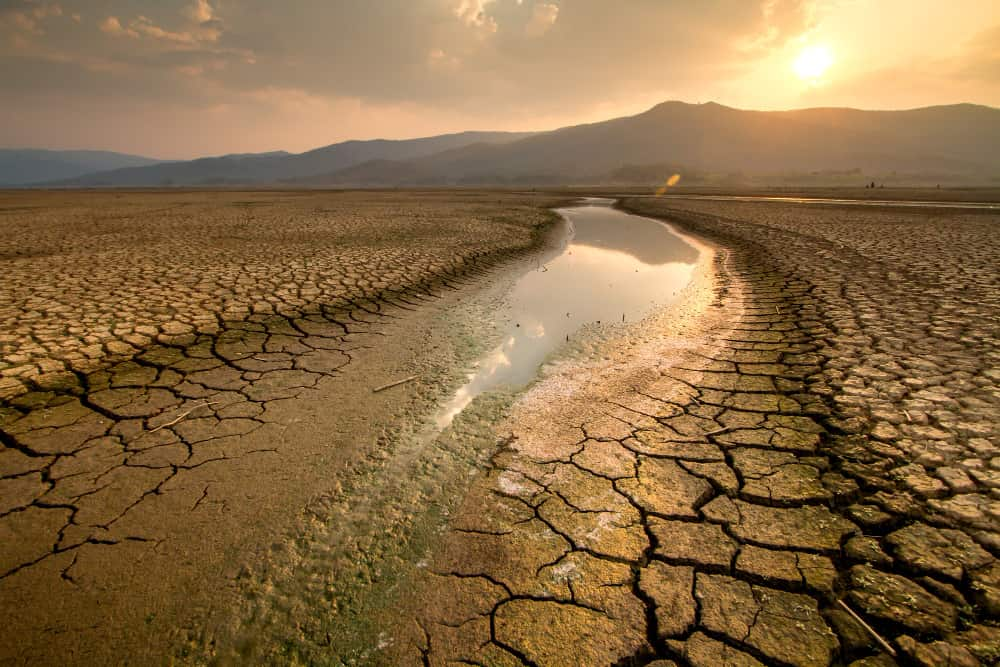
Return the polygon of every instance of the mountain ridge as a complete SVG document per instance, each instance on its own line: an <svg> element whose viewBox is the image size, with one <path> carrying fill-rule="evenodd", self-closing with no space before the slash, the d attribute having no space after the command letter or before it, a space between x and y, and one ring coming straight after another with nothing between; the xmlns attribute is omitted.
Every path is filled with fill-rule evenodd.
<svg viewBox="0 0 1000 667"><path fill-rule="evenodd" d="M526 137L532 133L484 132L469 131L405 140L374 139L370 140L350 140L329 145L296 154L284 154L211 157L89 174L82 177L49 183L54 186L100 187L113 186L133 187L272 184L349 167L366 161L393 157L397 159L409 159L441 151L455 145L463 145L484 139L503 141Z"/></svg>
<svg viewBox="0 0 1000 667"><path fill-rule="evenodd" d="M0 186L19 186L61 179L73 178L97 171L119 168L146 166L163 162L154 158L111 151L97 150L64 150L21 148L0 148Z"/></svg>
<svg viewBox="0 0 1000 667"><path fill-rule="evenodd" d="M896 179L901 182L1000 183L1000 153L989 148L1000 144L1000 109L967 103L898 110L871 111L844 107L819 107L781 111L742 110L713 102L691 104L673 100L660 103L639 114L533 133L466 132L407 140L351 140L286 157L210 158L104 172L56 184L66 186L120 186L270 184L316 187L377 187L469 185L552 185L663 181L674 168L690 184L692 178L704 181L848 182L857 185L861 179Z"/></svg>

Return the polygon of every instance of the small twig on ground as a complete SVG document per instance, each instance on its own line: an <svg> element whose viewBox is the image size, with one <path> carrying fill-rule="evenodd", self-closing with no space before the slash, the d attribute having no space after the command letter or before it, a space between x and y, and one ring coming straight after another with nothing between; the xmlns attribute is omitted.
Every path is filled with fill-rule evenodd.
<svg viewBox="0 0 1000 667"><path fill-rule="evenodd" d="M879 644L890 656L895 657L897 654L890 644L885 640L867 623L842 600L838 600L839 605L851 615Z"/></svg>
<svg viewBox="0 0 1000 667"><path fill-rule="evenodd" d="M151 429L143 434L153 433L161 429L169 427L176 424L198 409L219 403L222 401L211 401L196 405L186 411L173 420Z"/></svg>
<svg viewBox="0 0 1000 667"><path fill-rule="evenodd" d="M727 426L715 430L703 433L702 435L707 437L708 436L718 435L730 431L735 427Z"/></svg>
<svg viewBox="0 0 1000 667"><path fill-rule="evenodd" d="M418 378L418 375L412 375L403 379L380 386L373 389L373 393L377 393L382 391L414 380Z"/></svg>
<svg viewBox="0 0 1000 667"><path fill-rule="evenodd" d="M907 410L904 409L903 412L908 422L912 422L912 419L910 415Z"/></svg>

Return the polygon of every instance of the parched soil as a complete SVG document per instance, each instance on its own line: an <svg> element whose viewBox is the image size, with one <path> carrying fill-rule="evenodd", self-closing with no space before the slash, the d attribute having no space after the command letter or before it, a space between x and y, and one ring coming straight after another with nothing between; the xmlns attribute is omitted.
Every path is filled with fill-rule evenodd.
<svg viewBox="0 0 1000 667"><path fill-rule="evenodd" d="M81 389L79 377L157 343L173 346L191 345L199 335L218 336L232 322L263 319L271 315L293 318L377 308L377 302L395 302L528 243L541 213L524 216L530 197L474 193L434 194L293 193L0 193L0 257L4 277L0 291L0 399L10 399L31 389Z"/></svg>
<svg viewBox="0 0 1000 667"><path fill-rule="evenodd" d="M358 659L389 664L578 665L986 665L1000 658L1000 271L1000 217L988 213L632 198L622 203L627 210L664 219L713 247L684 299L588 360L567 361L527 392L497 429L502 442L484 467L468 449L455 450L467 470L486 469L466 485L446 484L399 456L390 481L376 466L366 489L396 483L433 486L389 510L385 541L401 542L411 505L447 492L462 500L443 535L428 541L420 575L380 602L384 631ZM109 192L0 194L0 608L0 663L144 664L190 659L340 662L329 625L376 581L393 579L397 563L362 542L350 559L371 561L364 584L347 595L332 586L345 557L290 523L338 538L381 511L339 491L351 460L392 458L387 431L432 407L461 353L441 329L463 287L505 259L536 248L555 199L498 193ZM281 617L290 646L245 647L225 641L258 633L263 608ZM415 373L421 380L378 395L371 388ZM891 645L883 648L852 612Z"/></svg>
<svg viewBox="0 0 1000 667"><path fill-rule="evenodd" d="M391 416L418 414L453 352L432 319L458 289L501 261L537 247L556 200L496 193L138 192L0 192L0 548L0 663L94 664L166 661L177 643L204 642L204 619L213 614L239 622L230 607L253 569L297 537L283 534L312 499L336 491L335 474L353 457L370 455ZM373 395L371 388L424 369L424 391Z"/></svg>
<svg viewBox="0 0 1000 667"><path fill-rule="evenodd" d="M433 558L397 641L385 654L386 664L591 665L964 665L994 664L1000 656L1000 239L996 214L644 199L624 200L626 210L664 219L716 245L714 275L702 273L683 310L664 315L662 337L551 376L527 393L503 428L509 433L484 477L473 486Z"/></svg>

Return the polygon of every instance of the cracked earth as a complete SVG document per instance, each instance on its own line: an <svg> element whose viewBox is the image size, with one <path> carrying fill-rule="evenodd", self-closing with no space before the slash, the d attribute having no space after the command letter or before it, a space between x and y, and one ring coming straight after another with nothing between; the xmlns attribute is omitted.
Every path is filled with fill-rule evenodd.
<svg viewBox="0 0 1000 667"><path fill-rule="evenodd" d="M538 246L538 230L552 219L543 202L525 196L478 194L214 193L11 193L0 195L0 532L0 594L4 613L0 663L103 663L165 657L183 629L221 598L255 549L266 551L276 525L287 524L365 436L372 414L395 409L370 397L372 385L402 376L414 347L436 341L398 323L484 275L501 260ZM392 325L404 330L394 338L385 333Z"/></svg>
<svg viewBox="0 0 1000 667"><path fill-rule="evenodd" d="M503 438L470 486L446 486L462 500L398 605L392 605L371 661L396 664L567 665L988 665L1000 658L1000 455L998 447L1000 277L995 214L633 199L625 208L668 221L714 248L680 305L653 318L589 360L557 364L496 427ZM322 543L279 530L332 488L331 472L385 444L372 422L425 415L439 394L425 388L448 381L434 308L507 257L533 248L553 200L496 193L21 193L0 195L0 397L0 597L4 613L0 663L162 662L213 614L239 619L240 581L289 541L308 553ZM262 578L260 604L324 614L330 588L298 601L265 595L274 582ZM370 388L417 372L427 376L388 397ZM849 614L851 609L890 644L894 658ZM195 660L213 658L212 642Z"/></svg>
<svg viewBox="0 0 1000 667"><path fill-rule="evenodd" d="M467 496L427 566L406 623L385 655L385 663L509 665L850 665L861 667L995 664L1000 657L1000 460L998 417L1000 413L1000 250L996 214L643 199L624 200L626 210L666 220L714 246L714 271L700 273L684 308L662 315L662 336L606 353L602 360L556 370L527 393L502 427L502 444ZM852 615L852 611L890 645L885 649Z"/></svg>

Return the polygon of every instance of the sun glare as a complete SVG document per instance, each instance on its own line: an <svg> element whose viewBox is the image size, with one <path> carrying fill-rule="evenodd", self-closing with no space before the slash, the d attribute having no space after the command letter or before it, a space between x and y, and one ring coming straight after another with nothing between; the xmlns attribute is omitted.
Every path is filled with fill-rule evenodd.
<svg viewBox="0 0 1000 667"><path fill-rule="evenodd" d="M833 63L833 57L828 47L821 45L809 45L802 50L794 62L794 69L798 76L805 81L814 82L821 78Z"/></svg>

